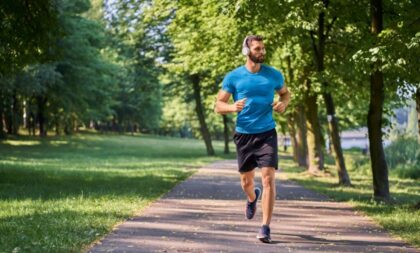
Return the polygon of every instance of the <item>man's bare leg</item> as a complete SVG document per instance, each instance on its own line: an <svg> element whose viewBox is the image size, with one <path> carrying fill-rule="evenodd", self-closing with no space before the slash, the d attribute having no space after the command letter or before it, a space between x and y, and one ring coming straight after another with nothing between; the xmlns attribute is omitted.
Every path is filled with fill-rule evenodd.
<svg viewBox="0 0 420 253"><path fill-rule="evenodd" d="M253 170L248 172L240 173L241 183L242 188L244 192L245 192L247 196L249 201L251 202L255 200L256 196L254 188L255 188L254 184L255 170L256 169Z"/></svg>
<svg viewBox="0 0 420 253"><path fill-rule="evenodd" d="M262 203L263 217L262 224L265 225L269 225L271 221L274 205L276 195L275 176L275 169L272 167L265 167L261 169L262 177L263 192L262 197Z"/></svg>

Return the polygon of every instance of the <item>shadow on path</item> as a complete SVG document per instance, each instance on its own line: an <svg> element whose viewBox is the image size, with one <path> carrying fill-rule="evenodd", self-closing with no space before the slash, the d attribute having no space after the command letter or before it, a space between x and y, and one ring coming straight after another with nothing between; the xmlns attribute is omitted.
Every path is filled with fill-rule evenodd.
<svg viewBox="0 0 420 253"><path fill-rule="evenodd" d="M255 238L261 223L262 215L260 206L254 219L250 221L245 219L244 214L245 197L241 189L235 161L219 161L201 169L189 179L178 185L164 197L153 204L142 213L120 225L111 233L88 251L93 253L102 252L242 252L353 252L420 252L393 238L367 218L357 215L349 204L333 202L324 196L304 188L290 181L277 181L277 198L271 225L273 244L262 244ZM257 173L257 185L261 185L259 173Z"/></svg>

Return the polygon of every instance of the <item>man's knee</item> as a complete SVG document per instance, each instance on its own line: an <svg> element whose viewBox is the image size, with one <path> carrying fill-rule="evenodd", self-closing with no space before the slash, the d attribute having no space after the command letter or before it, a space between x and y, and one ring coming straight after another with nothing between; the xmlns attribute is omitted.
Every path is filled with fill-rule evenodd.
<svg viewBox="0 0 420 253"><path fill-rule="evenodd" d="M242 178L241 179L241 183L242 187L246 188L252 186L253 183L253 179L250 177L244 177Z"/></svg>
<svg viewBox="0 0 420 253"><path fill-rule="evenodd" d="M262 183L264 188L267 188L274 187L275 181L275 176L274 169L268 168L266 169L264 169L262 176Z"/></svg>
<svg viewBox="0 0 420 253"><path fill-rule="evenodd" d="M251 187L254 183L254 171L249 171L251 172L248 172L241 174L241 184L244 188L249 187Z"/></svg>

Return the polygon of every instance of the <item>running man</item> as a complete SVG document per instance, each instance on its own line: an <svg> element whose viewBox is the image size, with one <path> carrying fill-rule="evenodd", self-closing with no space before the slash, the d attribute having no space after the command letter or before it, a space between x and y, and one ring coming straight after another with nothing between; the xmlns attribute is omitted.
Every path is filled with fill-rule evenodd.
<svg viewBox="0 0 420 253"><path fill-rule="evenodd" d="M275 178L275 172L278 168L278 152L277 135L272 110L282 114L290 102L290 94L284 83L283 75L277 70L270 66L262 64L265 56L265 49L262 36L250 35L245 38L242 47L242 53L247 57L246 64L235 69L227 74L223 80L222 87L218 94L215 108L215 112L222 114L237 113L236 127L233 139L236 145L238 168L240 175L242 189L247 195L245 214L247 219L252 219L256 213L257 203L262 190L254 186L255 167L261 168L263 190L262 195L262 226L257 236L259 240L265 243L271 243L270 224L276 195ZM280 97L279 101L274 101L276 91ZM232 94L234 103L229 105L228 101Z"/></svg>

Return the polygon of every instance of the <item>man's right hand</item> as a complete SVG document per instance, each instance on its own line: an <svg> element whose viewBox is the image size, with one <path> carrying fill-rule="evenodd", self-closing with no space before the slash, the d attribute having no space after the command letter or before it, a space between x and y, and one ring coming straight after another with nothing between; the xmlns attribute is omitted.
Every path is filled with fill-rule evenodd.
<svg viewBox="0 0 420 253"><path fill-rule="evenodd" d="M231 106L233 106L233 110L234 112L238 112L242 111L245 105L245 101L246 103L247 98L243 98L243 99L237 101Z"/></svg>

